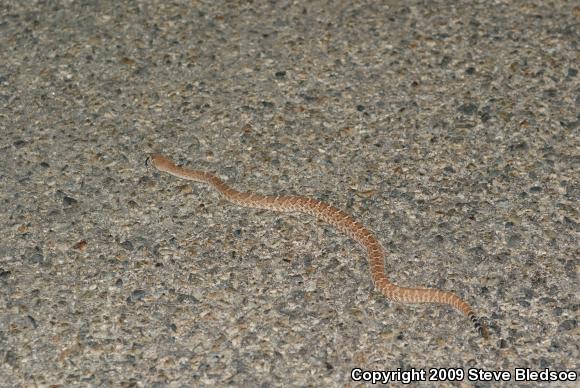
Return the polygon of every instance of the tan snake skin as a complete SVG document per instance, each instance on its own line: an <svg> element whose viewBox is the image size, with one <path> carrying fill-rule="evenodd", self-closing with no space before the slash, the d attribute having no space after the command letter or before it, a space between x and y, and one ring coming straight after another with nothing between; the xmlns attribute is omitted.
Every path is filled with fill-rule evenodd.
<svg viewBox="0 0 580 388"><path fill-rule="evenodd" d="M454 307L468 317L473 323L476 329L484 338L488 338L488 330L486 324L477 317L469 304L453 293L437 289L399 287L390 282L386 276L384 268L385 251L373 233L348 214L339 209L314 199L300 196L267 196L234 190L216 176L208 172L184 168L176 165L173 161L159 154L154 154L149 157L152 165L159 170L181 178L209 184L220 193L229 201L240 206L247 207L273 210L281 212L298 212L312 215L332 225L338 230L346 234L355 240L367 250L371 272L372 280L375 286L387 299L399 302L414 303L434 303L447 304Z"/></svg>

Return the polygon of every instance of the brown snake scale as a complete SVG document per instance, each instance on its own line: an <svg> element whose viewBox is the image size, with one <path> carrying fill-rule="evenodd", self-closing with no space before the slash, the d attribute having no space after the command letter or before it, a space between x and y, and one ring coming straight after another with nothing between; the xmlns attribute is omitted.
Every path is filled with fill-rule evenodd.
<svg viewBox="0 0 580 388"><path fill-rule="evenodd" d="M386 298L393 301L411 303L433 303L446 304L454 307L468 317L473 323L476 329L484 338L488 338L488 330L486 324L476 316L471 306L454 293L437 289L399 287L390 282L385 273L384 266L385 251L373 233L344 211L312 198L297 196L267 196L234 190L216 176L208 172L184 168L176 165L173 161L159 154L154 154L149 157L152 165L159 170L181 178L208 184L222 194L226 200L243 207L266 209L282 212L298 212L312 215L330 224L356 241L367 251L373 284Z"/></svg>

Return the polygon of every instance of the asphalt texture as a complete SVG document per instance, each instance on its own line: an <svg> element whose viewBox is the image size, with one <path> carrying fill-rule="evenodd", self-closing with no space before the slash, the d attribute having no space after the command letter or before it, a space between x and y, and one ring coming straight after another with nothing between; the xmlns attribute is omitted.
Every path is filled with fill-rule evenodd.
<svg viewBox="0 0 580 388"><path fill-rule="evenodd" d="M577 386L570 376L580 370L579 291L580 102L579 47L580 5L573 1L412 1L314 2L19 1L2 0L0 11L0 387L50 386L201 387L228 386L359 386L377 370L376 378L412 379L413 386L456 386ZM447 306L405 304L389 301L373 289L364 250L352 239L308 216L244 208L229 203L208 187L159 173L145 162L151 152L160 152L186 166L213 171L237 189L271 195L299 194L316 198L347 211L374 232L389 253L385 266L390 280L402 286L435 287L459 293L489 323L490 340L478 336L468 319Z"/></svg>

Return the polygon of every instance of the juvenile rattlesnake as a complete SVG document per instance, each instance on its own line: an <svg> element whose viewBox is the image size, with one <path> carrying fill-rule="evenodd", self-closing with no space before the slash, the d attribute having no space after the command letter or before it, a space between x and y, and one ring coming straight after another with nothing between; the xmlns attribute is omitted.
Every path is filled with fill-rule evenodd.
<svg viewBox="0 0 580 388"><path fill-rule="evenodd" d="M208 172L184 168L176 165L173 161L159 154L154 154L149 157L152 165L159 170L181 178L209 184L229 201L240 206L247 207L273 210L283 212L298 212L312 215L332 225L338 230L346 234L355 240L367 250L371 272L371 277L375 286L387 299L399 302L412 303L435 303L451 305L460 311L472 321L476 329L484 338L488 338L488 330L486 324L476 316L471 306L454 293L437 289L399 287L390 282L385 273L384 266L385 251L373 233L347 213L325 203L311 198L299 196L267 196L234 190L216 176Z"/></svg>

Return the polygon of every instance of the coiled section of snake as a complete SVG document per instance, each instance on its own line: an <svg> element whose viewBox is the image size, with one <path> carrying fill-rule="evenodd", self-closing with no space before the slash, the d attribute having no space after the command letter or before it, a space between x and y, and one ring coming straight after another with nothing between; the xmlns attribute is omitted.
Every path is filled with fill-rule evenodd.
<svg viewBox="0 0 580 388"><path fill-rule="evenodd" d="M488 339L488 330L486 324L476 316L471 306L454 293L437 289L399 287L390 282L385 274L384 265L385 251L373 233L347 213L323 202L311 198L299 196L265 196L252 193L235 191L215 175L205 171L189 169L177 165L169 159L159 154L154 154L149 157L152 165L159 170L181 178L209 184L229 201L240 206L273 210L281 212L298 212L312 215L330 224L356 241L367 250L373 284L389 300L408 303L434 303L450 305L460 311L472 321L478 333Z"/></svg>

